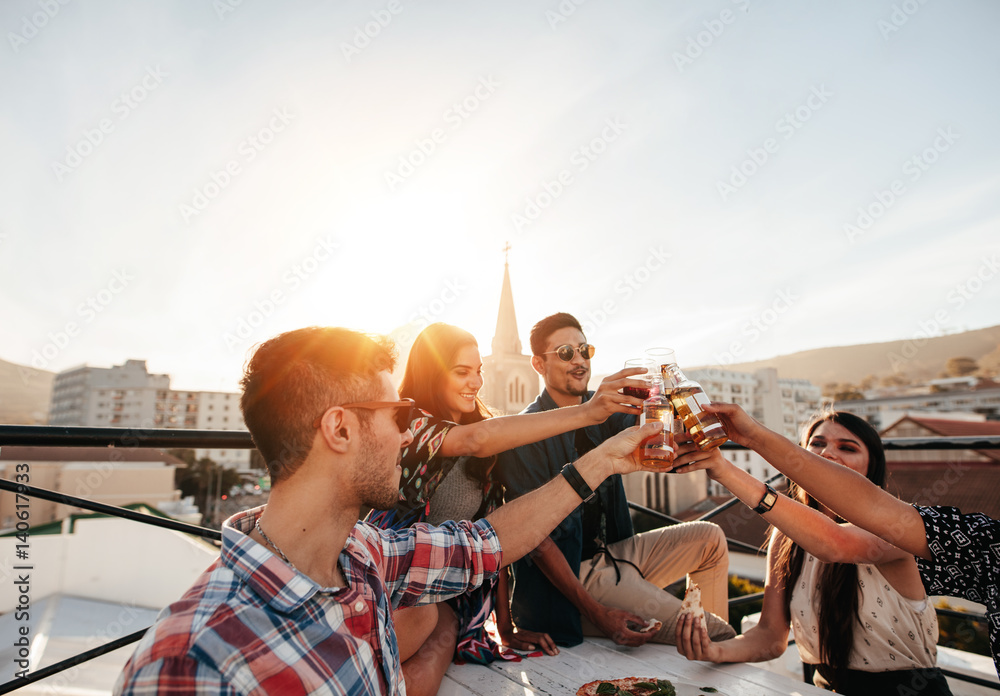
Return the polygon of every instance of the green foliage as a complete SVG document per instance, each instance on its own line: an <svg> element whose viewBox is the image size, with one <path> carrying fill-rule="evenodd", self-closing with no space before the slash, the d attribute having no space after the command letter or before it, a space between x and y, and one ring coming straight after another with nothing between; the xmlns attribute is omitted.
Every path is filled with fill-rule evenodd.
<svg viewBox="0 0 1000 696"><path fill-rule="evenodd" d="M741 634L741 622L744 617L761 611L763 599L736 606L731 606L729 612L729 623L737 633ZM763 592L763 587L743 578L730 574L729 581L728 597L731 599Z"/></svg>
<svg viewBox="0 0 1000 696"><path fill-rule="evenodd" d="M987 656L991 655L987 625L985 620L978 620L958 618L947 616L939 616L939 645L963 651ZM936 607L963 612L966 611L959 607L952 607L946 600L942 599L935 603Z"/></svg>
<svg viewBox="0 0 1000 696"><path fill-rule="evenodd" d="M195 461L194 456L194 451L189 449L185 450L177 449L168 452L174 456L184 461L189 465L185 468L178 468L175 472L175 485L181 492L182 496L194 496L196 504L200 506L204 504L207 496L213 498L220 489L223 495L227 494L232 487L242 484L240 476L235 470L224 468L209 458L205 458ZM219 480L221 472L221 488Z"/></svg>

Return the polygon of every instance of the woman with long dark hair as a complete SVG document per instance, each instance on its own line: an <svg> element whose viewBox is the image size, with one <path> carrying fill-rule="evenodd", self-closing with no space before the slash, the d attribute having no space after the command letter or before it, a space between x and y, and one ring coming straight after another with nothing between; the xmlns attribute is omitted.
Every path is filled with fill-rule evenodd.
<svg viewBox="0 0 1000 696"><path fill-rule="evenodd" d="M677 628L678 650L689 658L717 662L762 661L777 657L786 650L790 624L803 662L815 666L814 684L854 696L900 693L946 695L951 693L941 672L936 667L937 617L923 587L914 556L841 519L792 482L787 499L723 458L718 451L702 453L687 445L679 450L678 461L687 463L681 473L705 468L710 478L721 483L773 525L767 556L768 567L762 611L758 625L730 641L711 643L698 623L686 618ZM886 458L877 432L864 420L848 412L829 412L813 420L805 429L801 445L809 451L855 471L884 490L886 483Z"/></svg>
<svg viewBox="0 0 1000 696"><path fill-rule="evenodd" d="M477 394L483 385L482 364L477 342L471 333L444 323L434 323L422 330L411 348L399 390L400 397L413 399L417 408L410 427L415 439L402 453L399 502L391 509L371 511L366 520L385 529L398 529L424 522L441 525L449 520L481 519L503 502L502 487L492 474L497 453L591 424L603 422L612 413L636 414L642 401L617 393L624 386L642 386L642 382L624 377L642 370L623 370L606 378L593 398L585 404L537 414L494 417ZM511 623L504 570L496 587L490 582L474 592L453 598L446 603L402 609L393 615L408 693L435 693L450 659L487 664L499 658L520 659L515 653L505 653L486 632L485 623L495 608L497 629L505 646L554 654L559 652L549 634L517 630Z"/></svg>

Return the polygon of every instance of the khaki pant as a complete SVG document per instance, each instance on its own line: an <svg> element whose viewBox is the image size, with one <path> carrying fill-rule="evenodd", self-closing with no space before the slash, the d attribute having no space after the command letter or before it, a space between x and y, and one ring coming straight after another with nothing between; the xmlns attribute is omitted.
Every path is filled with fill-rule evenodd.
<svg viewBox="0 0 1000 696"><path fill-rule="evenodd" d="M710 638L715 641L735 637L735 631L728 624L728 550L723 530L711 522L690 522L642 533L609 545L608 550L618 563L621 579L616 585L616 569L606 554L602 553L581 563L580 581L595 600L608 606L626 610L645 618L655 618L663 623L652 642L675 644L675 631L681 600L662 589L686 576L700 587ZM601 632L585 618L581 616L584 635L601 636ZM630 561L641 570L642 576L630 565L622 560Z"/></svg>

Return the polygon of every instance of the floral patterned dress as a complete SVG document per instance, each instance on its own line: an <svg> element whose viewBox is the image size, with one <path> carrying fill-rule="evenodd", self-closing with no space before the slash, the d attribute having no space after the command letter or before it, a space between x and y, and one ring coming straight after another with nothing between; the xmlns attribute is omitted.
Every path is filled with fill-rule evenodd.
<svg viewBox="0 0 1000 696"><path fill-rule="evenodd" d="M415 439L402 453L399 503L387 510L371 510L365 521L384 529L402 529L427 520L433 496L439 485L455 466L467 460L476 461L474 457L436 457L449 429L455 425L418 409L409 427ZM497 659L519 660L516 653L506 652L489 637L484 625L493 610L496 594L495 579L470 592L447 600L459 620L459 633L455 661L487 664ZM502 503L502 487L489 472L482 490L482 502L474 519L481 519Z"/></svg>

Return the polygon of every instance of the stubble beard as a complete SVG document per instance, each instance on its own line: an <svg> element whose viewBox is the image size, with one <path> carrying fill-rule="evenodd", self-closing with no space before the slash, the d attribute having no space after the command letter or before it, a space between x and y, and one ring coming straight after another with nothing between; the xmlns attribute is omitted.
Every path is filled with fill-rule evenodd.
<svg viewBox="0 0 1000 696"><path fill-rule="evenodd" d="M374 439L370 431L364 434L362 453L357 462L354 479L355 489L363 506L379 510L385 510L393 507L399 499L399 480L395 466L399 457L389 468L385 461L379 461L379 448L375 446Z"/></svg>

